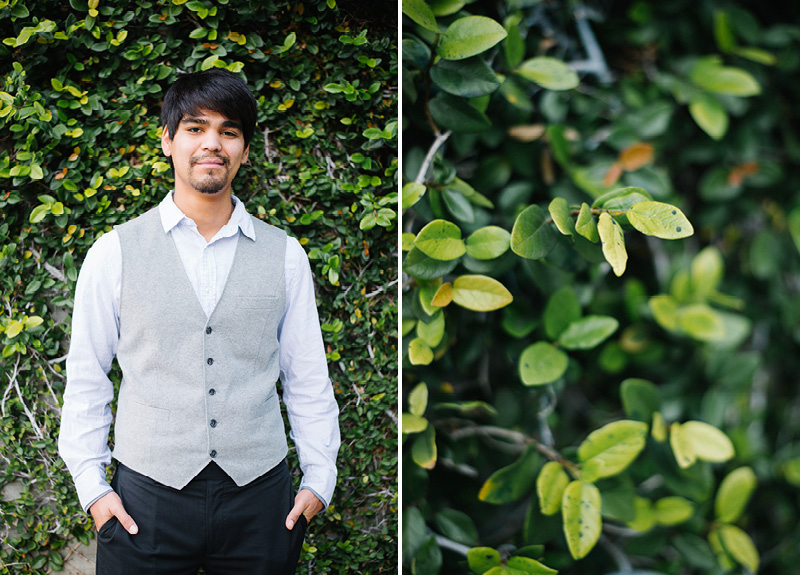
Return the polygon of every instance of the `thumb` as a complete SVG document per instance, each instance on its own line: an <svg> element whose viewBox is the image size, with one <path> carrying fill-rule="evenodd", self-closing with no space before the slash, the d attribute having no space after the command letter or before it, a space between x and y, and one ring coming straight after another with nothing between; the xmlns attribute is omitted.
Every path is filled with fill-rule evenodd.
<svg viewBox="0 0 800 575"><path fill-rule="evenodd" d="M117 518L120 523L125 529L129 533L132 535L138 534L138 527L131 516L127 512L121 504L113 510L113 513Z"/></svg>
<svg viewBox="0 0 800 575"><path fill-rule="evenodd" d="M299 504L295 504L286 519L285 525L288 530L292 530L300 516L302 512L302 508Z"/></svg>

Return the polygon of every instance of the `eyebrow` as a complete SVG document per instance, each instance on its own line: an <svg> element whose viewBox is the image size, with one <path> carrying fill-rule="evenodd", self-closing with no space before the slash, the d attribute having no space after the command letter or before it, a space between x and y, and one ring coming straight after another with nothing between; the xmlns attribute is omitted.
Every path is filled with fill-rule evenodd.
<svg viewBox="0 0 800 575"><path fill-rule="evenodd" d="M185 117L180 120L180 124L188 123L209 126L211 122L201 117ZM221 127L226 128L233 128L242 131L242 126L240 123L230 120L226 120L222 123Z"/></svg>

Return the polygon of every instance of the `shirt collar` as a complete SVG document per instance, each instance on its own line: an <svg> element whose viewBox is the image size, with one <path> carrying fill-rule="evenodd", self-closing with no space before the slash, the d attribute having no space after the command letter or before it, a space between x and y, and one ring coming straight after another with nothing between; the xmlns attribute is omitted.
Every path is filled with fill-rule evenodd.
<svg viewBox="0 0 800 575"><path fill-rule="evenodd" d="M173 197L173 191L170 191L161 202L159 206L159 211L164 232L168 233L182 222L193 223L178 207L174 202ZM236 197L232 195L234 203L234 210L229 221L224 227L233 227L234 231L237 227L245 236L254 241L256 240L254 227L250 216L245 209L243 202Z"/></svg>

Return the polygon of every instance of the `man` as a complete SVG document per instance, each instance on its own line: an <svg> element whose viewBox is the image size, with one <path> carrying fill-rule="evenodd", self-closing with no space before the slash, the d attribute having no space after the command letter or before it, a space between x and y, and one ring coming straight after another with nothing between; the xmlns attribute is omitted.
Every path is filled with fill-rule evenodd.
<svg viewBox="0 0 800 575"><path fill-rule="evenodd" d="M195 574L201 565L209 574L294 574L307 522L330 502L336 478L335 460L339 445L338 410L329 381L308 260L296 239L248 215L242 203L231 194L231 183L241 164L246 163L256 121L256 102L245 83L232 73L218 69L181 76L164 96L162 147L174 169L175 188L158 207L102 236L89 250L77 283L59 449L74 479L82 506L91 513L98 531L97 574ZM295 497L285 459L287 446L275 383L279 377L304 480ZM120 462L110 486L104 473L113 456L108 447L113 386L107 376L115 354L122 371L115 425L113 458Z"/></svg>

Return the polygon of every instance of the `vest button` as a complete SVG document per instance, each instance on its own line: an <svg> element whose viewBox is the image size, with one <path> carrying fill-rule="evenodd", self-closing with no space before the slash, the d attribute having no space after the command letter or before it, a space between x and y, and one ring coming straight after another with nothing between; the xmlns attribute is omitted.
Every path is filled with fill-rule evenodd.
<svg viewBox="0 0 800 575"><path fill-rule="evenodd" d="M209 325L207 328L206 326L206 334L210 334L212 333L212 329Z"/></svg>
<svg viewBox="0 0 800 575"><path fill-rule="evenodd" d="M215 389L211 388L208 392L211 396L215 395L216 392Z"/></svg>
<svg viewBox="0 0 800 575"><path fill-rule="evenodd" d="M212 366L214 362L213 358L209 358L207 359L207 363L210 367L211 364Z"/></svg>
<svg viewBox="0 0 800 575"><path fill-rule="evenodd" d="M214 419L213 418L210 422L210 426L213 428L217 426L217 421Z"/></svg>
<svg viewBox="0 0 800 575"><path fill-rule="evenodd" d="M213 450L209 453L210 457L215 458L217 454L216 450Z"/></svg>

